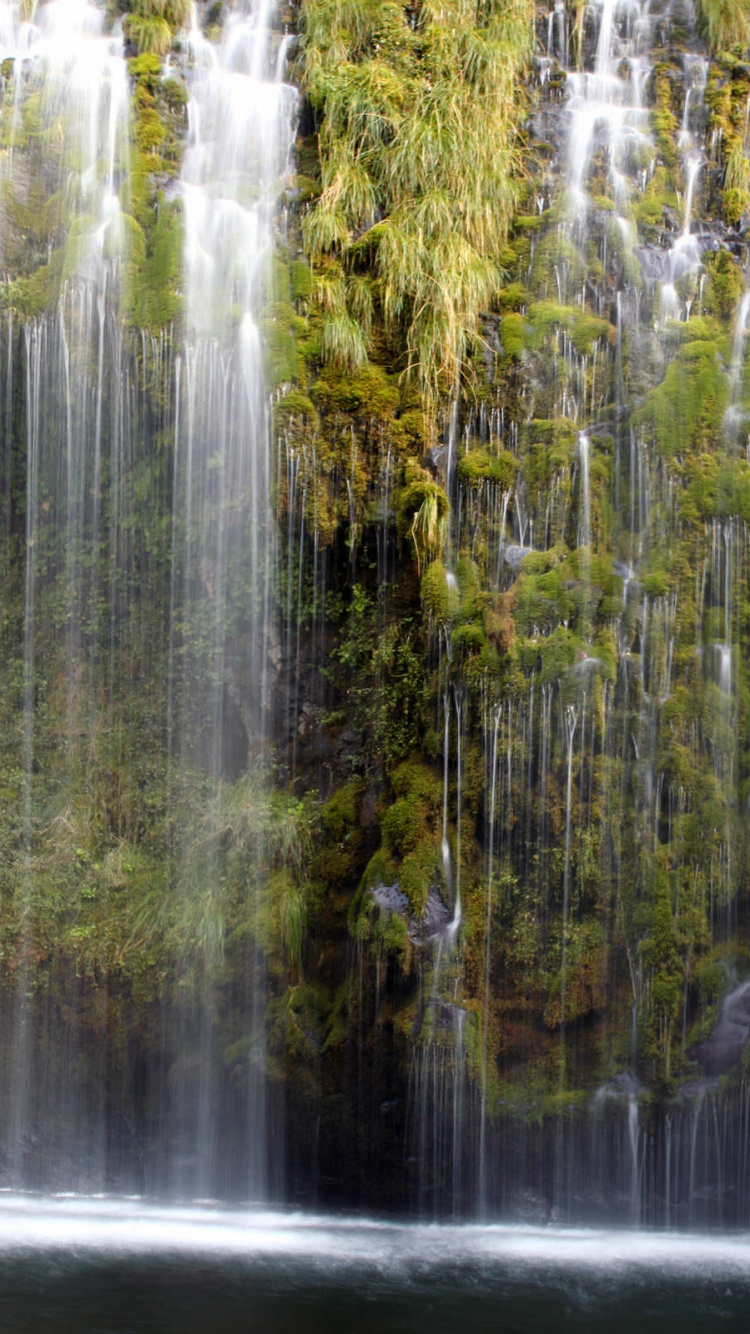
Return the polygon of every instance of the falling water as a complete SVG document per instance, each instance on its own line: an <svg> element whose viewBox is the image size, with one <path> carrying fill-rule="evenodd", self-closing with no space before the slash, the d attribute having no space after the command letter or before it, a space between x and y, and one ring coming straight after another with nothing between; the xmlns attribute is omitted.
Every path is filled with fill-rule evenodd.
<svg viewBox="0 0 750 1334"><path fill-rule="evenodd" d="M103 1154L101 1102L81 1103L75 1075L81 1063L81 1035L69 1029L60 1035L62 1061L71 1076L54 1094L48 1083L46 1052L54 1049L59 1036L50 1016L46 1025L32 1011L29 919L34 890L35 831L40 816L37 782L42 747L37 708L39 686L54 670L59 637L49 619L51 590L57 583L65 647L67 804L57 810L61 839L74 822L72 791L76 773L93 741L90 702L100 675L92 651L92 634L104 588L99 554L105 510L102 488L105 439L118 439L122 385L112 389L109 383L117 357L116 319L126 243L117 191L128 165L128 91L121 37L105 34L103 13L78 0L43 5L32 23L20 23L17 10L3 9L4 56L13 62L10 152L4 156L2 171L6 199L22 202L28 189L26 127L30 107L37 105L41 132L51 146L46 165L59 230L68 217L73 224L66 244L49 263L50 281L60 284L57 311L28 320L19 340L8 325L8 414L12 413L13 376L22 378L26 404L26 533L24 631L23 819L26 866L23 884L24 902L10 1040L12 1075L6 1082L5 1141L11 1179L24 1183L36 1125L47 1100L58 1110L49 1134L61 1162L84 1148L96 1172Z"/></svg>
<svg viewBox="0 0 750 1334"><path fill-rule="evenodd" d="M173 789L198 765L207 767L212 781L207 800L216 807L205 838L217 839L221 783L245 772L255 784L262 775L269 700L269 645L274 548L270 504L270 443L259 317L271 293L275 208L289 160L296 97L293 90L278 79L278 40L269 27L269 5L261 2L249 11L229 14L218 48L193 31L189 39L195 58L188 108L189 134L180 181L185 218L186 339L176 361L178 371L173 496L173 591L170 682ZM217 1066L219 1037L214 974L224 945L207 937L195 1015L183 1021L199 1029L197 1067L176 1074L176 1156L181 1165L176 1186L193 1194L212 1193L219 1156ZM246 1046L252 1054L247 1092L248 1190L256 1198L267 1189L266 1114L262 1071L265 987L261 955L250 956ZM220 917L220 862L209 855L201 868L205 931ZM193 906L195 868L182 859L183 838L177 832L172 849L176 893Z"/></svg>
<svg viewBox="0 0 750 1334"><path fill-rule="evenodd" d="M231 1153L218 1127L227 1094L217 1033L223 955L219 833L226 781L243 775L250 820L261 798L278 636L272 623L273 533L270 511L271 462L260 319L271 296L277 201L288 166L297 94L281 82L286 42L273 29L268 5L229 16L218 48L191 32L189 132L179 187L184 213L185 333L132 334L127 326L139 225L129 216L130 88L119 28L106 33L104 12L77 0L50 0L25 24L10 7L2 9L3 56L14 62L4 108L12 151L2 158L4 197L26 207L32 134L41 139L52 238L41 275L54 294L49 313L5 317L3 328L7 358L4 412L9 434L23 439L26 464L23 794L26 866L13 1007L3 1013L10 1075L3 1080L6 1176L16 1183L103 1185L110 1180L192 1194L226 1192L240 1164L242 1193L260 1195L268 1183L262 1035L264 983L261 957L248 953L242 1030L236 1034L245 1070L241 1098L234 1101ZM83 978L51 980L46 994L35 996L30 985L39 828L51 824L61 854L76 863L77 891L116 913L119 889L140 859L120 770L143 727L147 736L166 734L166 769L147 772L154 803L165 800L164 836L169 867L162 901L198 949L199 965L175 947L175 985L163 988L153 1067L145 1074L123 1066L118 1091L108 1082L118 1036L93 1034L77 1013ZM52 748L40 701L50 690L63 694L63 735ZM114 969L96 984L98 1019L125 1002ZM111 809L90 810L87 775L110 771ZM90 868L93 822L105 822L106 863ZM141 712L122 723L122 682L141 694ZM24 279L10 286L12 302L30 302ZM72 941L79 945L99 927L73 927ZM144 1117L150 1139L146 1153L134 1124ZM109 889L84 884L89 868ZM157 611L166 602L171 612L166 629ZM40 781L52 755L55 779ZM113 1124L111 1099L122 1108Z"/></svg>

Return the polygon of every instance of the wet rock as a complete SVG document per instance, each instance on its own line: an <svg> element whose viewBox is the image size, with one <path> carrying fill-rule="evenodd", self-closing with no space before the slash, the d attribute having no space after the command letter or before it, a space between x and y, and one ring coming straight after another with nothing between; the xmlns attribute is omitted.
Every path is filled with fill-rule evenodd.
<svg viewBox="0 0 750 1334"><path fill-rule="evenodd" d="M505 549L503 554L506 563L513 568L517 568L524 557L534 551L533 547L516 544L510 544Z"/></svg>
<svg viewBox="0 0 750 1334"><path fill-rule="evenodd" d="M450 922L450 914L437 887L429 886L424 914L419 918L410 913L408 900L396 881L390 886L379 885L369 891L376 904L383 910L407 918L408 924L407 928L410 941L416 945L422 945L447 933Z"/></svg>
<svg viewBox="0 0 750 1334"><path fill-rule="evenodd" d="M750 1032L750 980L737 988L725 998L716 1026L710 1036L691 1052L706 1076L715 1077L728 1072L739 1060Z"/></svg>
<svg viewBox="0 0 750 1334"><path fill-rule="evenodd" d="M714 1091L718 1086L718 1077L693 1080L679 1086L674 1099L679 1102L692 1102L701 1100L706 1094Z"/></svg>
<svg viewBox="0 0 750 1334"><path fill-rule="evenodd" d="M410 917L408 930L409 938L415 943L423 943L440 936L446 932L450 921L450 915L439 891L436 886L430 886L427 897L427 901L424 913L421 919Z"/></svg>
<svg viewBox="0 0 750 1334"><path fill-rule="evenodd" d="M397 881L391 886L379 886L371 890L371 896L381 909L400 915L406 916L408 912L408 899L399 888Z"/></svg>
<svg viewBox="0 0 750 1334"><path fill-rule="evenodd" d="M599 1087L596 1091L593 1100L595 1104L612 1099L625 1099L630 1100L637 1097L643 1086L634 1074L628 1070L623 1070L615 1075L608 1081Z"/></svg>
<svg viewBox="0 0 750 1334"><path fill-rule="evenodd" d="M423 465L432 472L435 477L440 478L444 477L447 469L447 462L448 450L446 445L431 446L426 452L422 460Z"/></svg>

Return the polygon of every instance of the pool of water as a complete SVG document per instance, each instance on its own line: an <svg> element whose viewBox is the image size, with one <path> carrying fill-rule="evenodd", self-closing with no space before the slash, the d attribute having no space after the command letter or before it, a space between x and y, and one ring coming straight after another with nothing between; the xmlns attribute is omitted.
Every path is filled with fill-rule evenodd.
<svg viewBox="0 0 750 1334"><path fill-rule="evenodd" d="M478 1331L644 1331L750 1330L750 1236L657 1234L506 1226L424 1226L255 1209L229 1211L207 1205L171 1208L125 1200L0 1195L0 1330L106 1334L131 1332L306 1334L392 1334L450 1334Z"/></svg>

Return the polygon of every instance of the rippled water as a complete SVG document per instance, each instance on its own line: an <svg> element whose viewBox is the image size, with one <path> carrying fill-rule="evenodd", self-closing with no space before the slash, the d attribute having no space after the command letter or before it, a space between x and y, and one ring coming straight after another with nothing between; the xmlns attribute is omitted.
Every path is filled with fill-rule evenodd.
<svg viewBox="0 0 750 1334"><path fill-rule="evenodd" d="M519 1331L695 1331L750 1328L750 1239L746 1234L711 1236L479 1226L423 1226L259 1210L226 1211L206 1205L176 1208L148 1205L136 1200L62 1198L48 1199L8 1195L0 1200L0 1327L4 1330L78 1332L171 1331L192 1334L202 1331L245 1331L356 1334L385 1330L435 1334L456 1330Z"/></svg>

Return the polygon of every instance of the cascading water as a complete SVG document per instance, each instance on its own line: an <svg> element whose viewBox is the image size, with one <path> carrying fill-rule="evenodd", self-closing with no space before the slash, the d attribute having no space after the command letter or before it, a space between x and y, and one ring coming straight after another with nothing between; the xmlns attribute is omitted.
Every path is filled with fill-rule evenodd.
<svg viewBox="0 0 750 1334"><path fill-rule="evenodd" d="M25 861L22 916L9 1047L12 1074L4 1082L5 1155L11 1179L24 1183L37 1125L47 1103L56 1107L50 1134L52 1153L64 1164L84 1147L95 1172L103 1159L101 1104L81 1105L77 1068L89 1058L96 1067L99 1055L84 1056L82 1035L71 1028L59 1031L54 1016L34 1012L30 979L32 944L26 924L32 912L36 880L35 835L41 804L36 778L46 752L46 738L40 735L38 701L52 672L51 645L65 643L56 663L63 673L58 689L64 694L64 767L72 790L88 746L93 745L91 699L109 669L96 661L95 641L102 602L107 600L107 568L120 560L122 540L104 497L105 438L122 450L123 401L129 387L116 380L120 353L117 314L123 266L129 252L117 193L128 168L128 94L121 38L104 34L103 14L86 4L70 0L43 6L31 22L22 22L17 10L4 10L5 58L12 63L12 94L4 109L7 151L3 165L5 199L21 209L35 206L29 178L30 143L39 132L50 146L45 158L46 216L51 235L59 238L73 218L66 241L49 261L44 279L59 288L58 311L28 319L19 330L11 315L6 322L8 459L16 430L25 434L26 505L23 654L24 714L22 757ZM76 818L64 798L56 812L62 843ZM66 1078L57 1093L59 1069L52 1073L47 1055L59 1041ZM14 420L16 378L25 394L25 424ZM97 559L109 539L108 557Z"/></svg>
<svg viewBox="0 0 750 1334"><path fill-rule="evenodd" d="M226 1073L216 1031L224 952L219 847L227 818L246 822L249 863L262 839L252 828L261 798L271 686L273 543L269 512L271 465L259 314L271 297L274 213L290 150L296 96L281 80L285 40L271 29L268 6L230 17L218 48L190 33L188 141L178 192L185 217L184 342L169 328L154 336L129 330L144 246L130 166L130 90L121 34L105 32L104 13L77 0L51 0L27 24L10 8L3 11L5 74L3 187L6 208L43 210L49 258L33 277L12 284L4 323L7 541L14 550L13 465L23 451L25 478L22 785L25 866L14 960L14 1004L4 1007L3 1156L6 1178L16 1184L129 1185L189 1194L262 1193L270 1182L263 1066L264 979L260 954L247 950L242 996L233 996L235 1057L245 1074L231 1096L232 1134L219 1129L227 1106ZM165 758L142 774L156 804L162 803L166 875L158 877L162 908L178 926L163 963L174 984L164 985L149 1069L115 1054L128 1045L129 1001L117 980L117 966L83 965L98 989L98 1021L77 1017L86 973L68 980L51 972L45 994L34 994L30 973L39 963L38 879L56 870L39 859L40 831L51 822L59 852L60 902L91 904L99 925L73 925L69 942L105 941L107 918L126 907L119 891L138 866L146 872L122 767L148 736L165 736ZM144 904L130 947L147 952L154 941ZM110 772L108 808L91 807L93 775ZM61 737L46 728L44 699L65 719ZM142 705L126 719L122 699L138 680ZM223 801L224 783L243 774L230 817ZM87 852L98 832L109 849L101 866ZM77 887L62 871L68 855L78 862ZM123 1018L118 1035L108 1020L117 1010ZM247 887L247 915L260 911ZM48 300L51 313L25 314Z"/></svg>
<svg viewBox="0 0 750 1334"><path fill-rule="evenodd" d="M185 840L178 826L173 834L174 893L202 917L207 935L203 971L188 1024L198 1028L199 1059L193 1068L176 1072L174 1089L182 1189L205 1195L215 1184L219 1134L217 1072L220 1048L215 993L224 941L209 938L221 916L220 861L212 851L222 836L221 784L245 772L255 801L262 790L272 669L269 659L275 551L270 501L271 457L259 315L272 293L274 218L280 182L288 168L296 96L277 74L284 66L284 44L269 29L269 6L261 3L249 11L230 14L218 48L193 29L189 41L196 66L190 77L189 134L179 186L185 215L186 341L175 357L175 443L173 487L169 709L170 785L175 791L196 766L210 775L207 851L198 868L183 858ZM245 1043L250 1073L247 1095L248 1189L256 1197L266 1191L266 1117L264 1087L265 987L260 953L248 956Z"/></svg>
<svg viewBox="0 0 750 1334"><path fill-rule="evenodd" d="M13 649L22 728L6 745L22 815L16 921L5 942L13 1001L3 1005L3 1180L15 1185L114 1186L182 1196L279 1196L284 1158L298 1196L408 1202L433 1218L452 1213L678 1224L744 1221L750 1180L746 1086L740 1063L748 1028L742 960L723 955L737 925L746 778L738 746L746 710L745 623L750 567L742 440L748 306L733 266L740 234L718 242L701 218L718 176L705 119L719 97L703 56L664 58L674 14L644 2L550 9L540 20L541 165L508 254L520 273L489 324L482 356L503 387L503 406L469 408L454 386L443 446L425 445L422 415L380 365L338 378L322 361L318 305L291 307L277 203L291 154L296 97L281 79L287 48L266 4L229 14L218 46L192 27L166 70L145 60L131 106L121 37L103 35L101 14L67 0L51 0L25 25L3 10L3 207L26 221L3 232L7 300L2 311L5 570L22 583L20 624L0 631ZM282 376L274 427L266 389L264 331L279 317L305 341L306 397ZM150 320L136 274L159 260L182 215L182 275L169 320ZM154 121L127 129L162 97L185 139L181 169L163 173ZM335 309L339 279L366 309L369 229L345 278L324 269L319 295ZM144 204L143 154L160 159ZM724 415L723 443L716 445L706 403ZM405 546L415 550L417 577L401 582ZM426 498L419 517L403 507L411 485ZM31 190L32 155L46 183L42 199ZM318 916L305 941L307 903Z"/></svg>

